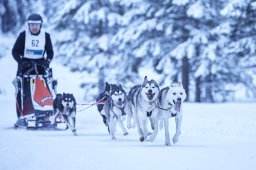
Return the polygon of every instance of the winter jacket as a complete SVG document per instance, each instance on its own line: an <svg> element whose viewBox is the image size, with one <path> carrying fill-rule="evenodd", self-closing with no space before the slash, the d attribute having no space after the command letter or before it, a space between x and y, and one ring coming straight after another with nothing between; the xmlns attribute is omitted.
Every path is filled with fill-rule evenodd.
<svg viewBox="0 0 256 170"><path fill-rule="evenodd" d="M21 32L16 41L13 47L12 52L13 57L19 65L25 60L29 60L30 59L25 59L23 58L24 54L25 42L25 31L24 31L22 32ZM51 61L54 55L52 44L50 36L50 34L45 32L45 37L46 39L45 44L46 60Z"/></svg>

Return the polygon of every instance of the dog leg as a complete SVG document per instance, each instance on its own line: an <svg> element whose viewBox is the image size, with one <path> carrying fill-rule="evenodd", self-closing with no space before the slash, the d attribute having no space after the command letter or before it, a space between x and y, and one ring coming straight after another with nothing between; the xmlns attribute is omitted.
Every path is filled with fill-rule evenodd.
<svg viewBox="0 0 256 170"><path fill-rule="evenodd" d="M139 139L142 143L144 140L144 139L142 131L140 127L139 119L138 118L138 114L136 110L135 110L134 114L135 113L133 117L134 119L134 121L136 125L138 134L139 134Z"/></svg>
<svg viewBox="0 0 256 170"><path fill-rule="evenodd" d="M131 128L136 128L136 122L135 121L134 113L136 112L134 110L132 106L130 111L130 119L131 119L131 122L133 122L133 123L131 123ZM132 121L133 120L133 121Z"/></svg>
<svg viewBox="0 0 256 170"><path fill-rule="evenodd" d="M70 128L74 135L75 130L73 126L71 124L68 116L64 114L63 115L64 121L65 121L68 127L69 128Z"/></svg>
<svg viewBox="0 0 256 170"><path fill-rule="evenodd" d="M154 128L153 132L150 137L149 140L149 141L153 142L155 139L158 133L158 121L156 117L155 119L151 119L151 123L153 123Z"/></svg>
<svg viewBox="0 0 256 170"><path fill-rule="evenodd" d="M151 134L148 133L147 126L147 119L140 119L139 121L140 123L142 132L144 139L147 139L147 136Z"/></svg>
<svg viewBox="0 0 256 170"><path fill-rule="evenodd" d="M115 129L114 125L115 127L115 122L113 121L115 121L112 115L109 122L109 132L111 136L112 141L113 140L116 140L116 138L114 134Z"/></svg>
<svg viewBox="0 0 256 170"><path fill-rule="evenodd" d="M130 129L131 127L131 116L129 115L127 115L127 128Z"/></svg>
<svg viewBox="0 0 256 170"><path fill-rule="evenodd" d="M180 134L181 134L181 124L182 118L177 116L175 118L176 128L176 132L173 138L173 142L176 143L178 142Z"/></svg>
<svg viewBox="0 0 256 170"><path fill-rule="evenodd" d="M118 123L122 130L124 136L127 135L128 135L128 133L125 127L124 126L123 121L122 123L121 117L118 117L117 119Z"/></svg>
<svg viewBox="0 0 256 170"><path fill-rule="evenodd" d="M170 141L169 132L169 120L170 119L166 118L164 120L165 136L165 144L166 146L170 146L171 145Z"/></svg>
<svg viewBox="0 0 256 170"><path fill-rule="evenodd" d="M129 105L130 104L127 104L128 106L125 107L125 112L127 115L127 127L129 130L132 126L131 124L132 114L132 109Z"/></svg>
<svg viewBox="0 0 256 170"><path fill-rule="evenodd" d="M75 117L71 117L72 121L73 128L72 133L73 131L74 136L77 136L76 127L76 118Z"/></svg>

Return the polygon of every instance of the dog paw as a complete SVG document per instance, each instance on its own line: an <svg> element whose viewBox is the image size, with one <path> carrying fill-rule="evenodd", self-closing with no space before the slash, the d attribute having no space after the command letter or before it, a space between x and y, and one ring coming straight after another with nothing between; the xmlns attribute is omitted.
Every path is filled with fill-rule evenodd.
<svg viewBox="0 0 256 170"><path fill-rule="evenodd" d="M144 137L140 137L139 141L140 140L142 142L146 139Z"/></svg>
<svg viewBox="0 0 256 170"><path fill-rule="evenodd" d="M172 144L170 140L171 139L166 139L165 142L165 146L171 146Z"/></svg>
<svg viewBox="0 0 256 170"><path fill-rule="evenodd" d="M114 140L116 140L116 137L113 136L111 139Z"/></svg>
<svg viewBox="0 0 256 170"><path fill-rule="evenodd" d="M152 134L152 132L148 132L147 135L147 136L151 136Z"/></svg>
<svg viewBox="0 0 256 170"><path fill-rule="evenodd" d="M178 142L178 138L174 137L176 138L173 138L173 142L174 144Z"/></svg>
<svg viewBox="0 0 256 170"><path fill-rule="evenodd" d="M74 136L78 136L77 135L76 129L73 129L72 131Z"/></svg>
<svg viewBox="0 0 256 170"><path fill-rule="evenodd" d="M165 145L166 146L171 146L170 142L166 142Z"/></svg>
<svg viewBox="0 0 256 170"><path fill-rule="evenodd" d="M156 136L157 135L152 135L149 137L149 141L152 142L155 140Z"/></svg>

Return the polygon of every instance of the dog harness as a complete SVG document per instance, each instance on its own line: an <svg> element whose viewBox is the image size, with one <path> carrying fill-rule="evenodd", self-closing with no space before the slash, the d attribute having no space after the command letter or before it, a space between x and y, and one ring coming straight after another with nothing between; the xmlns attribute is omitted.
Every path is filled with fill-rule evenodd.
<svg viewBox="0 0 256 170"><path fill-rule="evenodd" d="M171 112L171 107L172 109L173 105L170 103L167 104L171 106L170 107L165 109L166 108L163 108L159 106L154 102L157 108L158 108L165 111L170 111L171 113L172 118L173 117L176 117L178 112L178 111L175 113ZM147 112L147 116L150 117L152 113L153 112L149 113L151 112Z"/></svg>
<svg viewBox="0 0 256 170"><path fill-rule="evenodd" d="M25 35L25 43L24 54L24 58L33 59L40 59L44 57L45 41L46 37L45 36L45 32L41 31L40 34L36 35L32 35L29 30L26 30Z"/></svg>

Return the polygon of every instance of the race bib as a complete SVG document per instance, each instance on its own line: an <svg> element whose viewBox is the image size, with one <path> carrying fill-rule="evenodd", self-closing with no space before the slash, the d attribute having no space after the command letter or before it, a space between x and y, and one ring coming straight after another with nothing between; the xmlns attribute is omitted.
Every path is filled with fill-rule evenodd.
<svg viewBox="0 0 256 170"><path fill-rule="evenodd" d="M39 59L44 57L45 37L45 32L41 31L39 35L33 35L29 32L31 31L26 30L25 45L24 54L24 58L35 59Z"/></svg>

